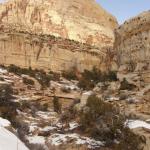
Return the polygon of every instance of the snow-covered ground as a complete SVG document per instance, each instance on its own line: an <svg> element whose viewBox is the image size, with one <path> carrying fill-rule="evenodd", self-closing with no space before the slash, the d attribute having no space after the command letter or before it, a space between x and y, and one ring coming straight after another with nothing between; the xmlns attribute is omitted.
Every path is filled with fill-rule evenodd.
<svg viewBox="0 0 150 150"><path fill-rule="evenodd" d="M57 121L59 119L56 120L57 113L52 111L50 112L45 112L40 111L36 112L36 114L37 115L42 118L45 119L53 119Z"/></svg>
<svg viewBox="0 0 150 150"><path fill-rule="evenodd" d="M27 138L29 141L29 143L36 144L45 144L45 137L41 136L33 136L31 137L27 137Z"/></svg>
<svg viewBox="0 0 150 150"><path fill-rule="evenodd" d="M7 73L7 70L6 70L2 68L0 68L0 74L4 74Z"/></svg>
<svg viewBox="0 0 150 150"><path fill-rule="evenodd" d="M78 123L74 121L74 122L69 123L69 128L70 126L69 130L73 130L77 128L78 126L79 128L79 124Z"/></svg>
<svg viewBox="0 0 150 150"><path fill-rule="evenodd" d="M9 121L0 117L0 127L9 127L11 124Z"/></svg>
<svg viewBox="0 0 150 150"><path fill-rule="evenodd" d="M29 150L25 145L25 144L18 139L15 135L3 127L0 127L0 150Z"/></svg>
<svg viewBox="0 0 150 150"><path fill-rule="evenodd" d="M150 124L144 121L138 120L129 120L127 121L126 121L125 125L126 125L131 129L139 128L143 128L150 129Z"/></svg>
<svg viewBox="0 0 150 150"><path fill-rule="evenodd" d="M29 150L25 145L25 144L18 139L17 136L16 136L8 130L4 128L10 126L10 122L8 120L1 118L0 119L0 150Z"/></svg>
<svg viewBox="0 0 150 150"><path fill-rule="evenodd" d="M70 141L70 140L74 140L77 145L82 145L86 144L88 147L88 148L92 149L102 147L100 146L104 146L104 142L98 141L95 140L90 138L81 136L79 134L73 133L69 133L71 134L54 134L50 136L49 141L52 145L59 146L59 145L64 144Z"/></svg>

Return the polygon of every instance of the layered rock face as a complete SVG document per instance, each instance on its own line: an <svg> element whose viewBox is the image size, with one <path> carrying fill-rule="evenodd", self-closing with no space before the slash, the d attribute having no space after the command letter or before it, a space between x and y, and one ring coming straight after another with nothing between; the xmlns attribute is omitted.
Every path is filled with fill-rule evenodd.
<svg viewBox="0 0 150 150"><path fill-rule="evenodd" d="M136 17L133 18L127 21L116 30L115 34L116 38L114 48L117 52L117 60L119 67L120 67L119 72L123 74L128 74L128 77L132 78L132 77L139 82L144 80L145 84L149 84L150 82L150 11L146 11L148 12L144 12ZM132 75L131 75L127 73L132 73Z"/></svg>
<svg viewBox="0 0 150 150"><path fill-rule="evenodd" d="M6 33L2 32L0 35L0 48L1 52L0 57L0 63L5 65L16 64L14 65L19 65L21 67L29 67L47 70L51 70L57 72L64 71L62 70L67 70L73 67L77 67L78 69L79 70L90 69L94 66L106 68L104 61L105 62L107 58L107 55L106 57L105 53L99 53L98 49L85 44L80 44L80 43L69 40L65 40L61 38L57 38L53 36L43 35L35 35L27 33L20 33L16 32L10 33L12 32Z"/></svg>
<svg viewBox="0 0 150 150"><path fill-rule="evenodd" d="M102 8L96 4L95 0L85 0L83 1L77 0L10 0L5 3L0 5L0 47L1 51L0 58L0 63L8 65L10 64L14 64L25 67L42 68L50 69L55 71L59 71L68 68L73 65L78 64L80 70L89 69L94 66L98 66L103 69L105 69L105 62L103 62L107 57L107 53L106 48L112 47L114 39L113 29L117 26L117 22L115 18L109 14ZM94 52L94 55L90 54Z"/></svg>
<svg viewBox="0 0 150 150"><path fill-rule="evenodd" d="M5 4L0 7L0 18L1 24L8 25L8 27L14 28L20 31L26 31L38 34L49 34L82 42L90 44L100 44L101 46L110 45L112 44L114 36L112 30L116 27L117 23L114 17L109 14L102 8L96 4L95 0L83 0L85 1L77 0L56 0L58 1L52 0L10 0Z"/></svg>

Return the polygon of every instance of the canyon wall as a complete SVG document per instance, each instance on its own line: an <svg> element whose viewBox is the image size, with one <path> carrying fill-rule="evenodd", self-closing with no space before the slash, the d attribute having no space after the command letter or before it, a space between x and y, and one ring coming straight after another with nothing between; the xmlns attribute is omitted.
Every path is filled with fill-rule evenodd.
<svg viewBox="0 0 150 150"><path fill-rule="evenodd" d="M66 39L58 38L54 36L46 35L36 35L28 33L22 33L16 32L12 32L5 33L3 32L0 33L0 51L1 49L0 58L0 63L4 65L8 65L13 64L18 65L18 66L27 68L29 67L47 70L51 70L57 72L64 71L62 70L67 70L73 67L77 67L78 70L82 71L85 69L92 69L94 65L95 66L102 69L102 68L105 69L110 66L111 61L110 59L110 62L108 57L111 55L106 55L105 51L101 51L97 48L96 47Z"/></svg>
<svg viewBox="0 0 150 150"><path fill-rule="evenodd" d="M1 52L0 57L0 63L6 65L13 64L18 65L22 67L27 67L49 69L54 71L58 71L65 70L72 66L76 64L79 70L90 69L94 66L97 66L103 70L105 70L111 60L109 57L109 53L113 53L110 50L112 47L114 41L114 37L113 30L117 25L116 19L97 4L96 4L95 0L83 0L85 1L77 0L11 0L7 0L9 1L0 5L0 48ZM108 61L104 62L108 57Z"/></svg>
<svg viewBox="0 0 150 150"><path fill-rule="evenodd" d="M126 74L130 72L132 72L136 74L139 74L141 78L137 78L137 80L144 80L146 84L149 84L150 82L150 11L146 11L135 17L127 21L122 25L115 31L115 35L116 41L115 39L114 49L116 50L117 56L117 63L120 69L119 70L120 73L122 73Z"/></svg>
<svg viewBox="0 0 150 150"><path fill-rule="evenodd" d="M8 2L1 5L0 8L0 20L1 26L7 26L10 28L14 28L20 31L27 31L31 33L42 34L50 34L55 36L74 40L90 44L94 44L102 46L108 45L112 45L114 38L113 29L117 26L117 22L115 18L107 12L93 0L83 0L85 1L77 0L20 0L9 0Z"/></svg>

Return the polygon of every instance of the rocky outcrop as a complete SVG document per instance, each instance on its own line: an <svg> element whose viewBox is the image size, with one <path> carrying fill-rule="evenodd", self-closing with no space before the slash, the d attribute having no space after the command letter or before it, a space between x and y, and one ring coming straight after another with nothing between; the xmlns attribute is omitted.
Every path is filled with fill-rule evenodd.
<svg viewBox="0 0 150 150"><path fill-rule="evenodd" d="M117 52L117 61L119 68L119 78L122 79L125 77L128 78L128 81L138 85L138 87L144 86L146 83L146 85L150 83L150 11L146 11L148 12L144 12L136 17L133 18L127 21L122 25L115 31L115 36L116 38L114 48Z"/></svg>
<svg viewBox="0 0 150 150"><path fill-rule="evenodd" d="M102 8L96 4L95 0L87 0L83 1L77 0L57 0L59 1L51 0L10 0L5 3L0 5L0 48L1 52L0 57L0 63L5 65L14 64L23 67L41 68L46 70L59 71L68 69L73 66L77 66L78 70L90 69L95 65L103 70L110 66L111 61L110 52L113 56L113 53L109 50L112 46L114 41L113 29L117 26L117 22L115 18L109 14Z"/></svg>
<svg viewBox="0 0 150 150"><path fill-rule="evenodd" d="M107 45L107 46L112 44L114 36L113 33L113 29L117 26L117 22L115 18L109 14L94 1L96 0L83 0L85 1L77 0L56 0L58 1L52 0L9 0L8 2L0 6L0 17L1 27L6 26L3 28L14 28L20 31L27 31L31 33L46 34L50 34L59 37L61 37L90 44L94 44L103 46Z"/></svg>
<svg viewBox="0 0 150 150"><path fill-rule="evenodd" d="M0 37L0 51L1 49L0 57L0 63L4 65L8 65L13 64L18 65L18 66L27 68L30 67L34 68L43 69L47 71L50 70L57 72L70 69L70 68L75 67L79 70L82 71L85 69L92 69L94 65L95 66L102 69L106 69L109 64L110 61L106 58L110 56L105 53L105 51L99 51L99 49L95 47L85 44L81 44L81 43L69 40L47 35L35 35L25 32L27 33L11 32L1 32Z"/></svg>

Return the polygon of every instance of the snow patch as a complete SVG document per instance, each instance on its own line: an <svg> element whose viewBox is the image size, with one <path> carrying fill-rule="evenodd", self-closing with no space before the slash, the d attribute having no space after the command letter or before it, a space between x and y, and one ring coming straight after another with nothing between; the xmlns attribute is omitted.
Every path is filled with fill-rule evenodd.
<svg viewBox="0 0 150 150"><path fill-rule="evenodd" d="M65 85L61 87L64 87L71 90L79 90L79 88L75 85Z"/></svg>
<svg viewBox="0 0 150 150"><path fill-rule="evenodd" d="M39 130L45 132L56 130L58 128L50 126L47 126L42 129Z"/></svg>
<svg viewBox="0 0 150 150"><path fill-rule="evenodd" d="M27 137L27 138L29 141L29 143L34 144L43 144L44 146L45 142L45 137L41 136L33 136L31 137Z"/></svg>
<svg viewBox="0 0 150 150"><path fill-rule="evenodd" d="M45 112L39 111L35 114L42 118L47 120L48 119L56 119L56 115L58 115L54 112Z"/></svg>
<svg viewBox="0 0 150 150"><path fill-rule="evenodd" d="M119 101L119 97L110 97L106 99L109 101Z"/></svg>
<svg viewBox="0 0 150 150"><path fill-rule="evenodd" d="M2 68L0 68L0 74L4 74L7 73L7 70L6 70Z"/></svg>
<svg viewBox="0 0 150 150"><path fill-rule="evenodd" d="M64 143L66 143L70 141L70 140L74 140L75 142L75 144L80 145L86 144L88 147L88 148L92 149L97 148L103 146L104 146L104 142L98 141L95 140L87 137L83 137L75 133L71 134L55 134L51 135L50 139L49 137L49 142L53 145L58 146Z"/></svg>
<svg viewBox="0 0 150 150"><path fill-rule="evenodd" d="M6 129L2 127L0 127L0 150L18 150L16 149L21 150L29 150L25 145L25 144L18 139L15 135Z"/></svg>
<svg viewBox="0 0 150 150"><path fill-rule="evenodd" d="M130 120L126 121L125 125L127 125L130 129L141 128L143 127L144 128L150 129L150 124L144 121L138 120Z"/></svg>
<svg viewBox="0 0 150 150"><path fill-rule="evenodd" d="M73 122L69 123L69 128L70 126L69 130L73 130L78 127L79 127L79 124L76 122Z"/></svg>
<svg viewBox="0 0 150 150"><path fill-rule="evenodd" d="M32 123L29 127L29 132L31 133L38 129L38 127L36 123Z"/></svg>
<svg viewBox="0 0 150 150"><path fill-rule="evenodd" d="M0 127L7 127L11 125L11 123L7 120L0 117Z"/></svg>
<svg viewBox="0 0 150 150"><path fill-rule="evenodd" d="M93 94L93 91L87 91L82 94L85 95L89 96Z"/></svg>
<svg viewBox="0 0 150 150"><path fill-rule="evenodd" d="M63 124L59 122L56 124L57 129L58 128L63 128Z"/></svg>

